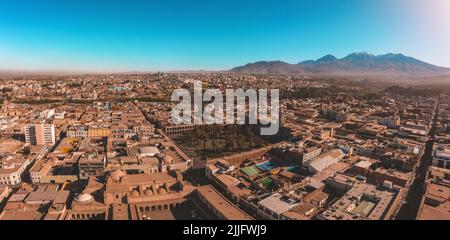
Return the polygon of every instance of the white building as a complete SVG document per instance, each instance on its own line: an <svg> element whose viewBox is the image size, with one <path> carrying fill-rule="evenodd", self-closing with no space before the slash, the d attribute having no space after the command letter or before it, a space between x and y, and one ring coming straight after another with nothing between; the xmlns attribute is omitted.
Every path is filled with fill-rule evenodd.
<svg viewBox="0 0 450 240"><path fill-rule="evenodd" d="M450 169L450 147L446 146L438 146L434 149L433 156L432 165L437 167L442 168Z"/></svg>
<svg viewBox="0 0 450 240"><path fill-rule="evenodd" d="M32 183L35 184L42 183L42 178L46 175L47 175L49 171L50 171L52 166L52 162L51 161L43 162L45 161L38 159L40 160L36 160L33 165L30 169L29 172L31 179Z"/></svg>
<svg viewBox="0 0 450 240"><path fill-rule="evenodd" d="M280 220L284 219L282 214L286 212L299 205L299 201L296 200L283 195L279 193L275 193L264 199L258 202L258 210L257 214L263 218L269 220Z"/></svg>
<svg viewBox="0 0 450 240"><path fill-rule="evenodd" d="M0 184L9 185L16 185L22 182L22 176L27 167L31 162L31 160L24 158L20 156L9 155L1 157L0 158Z"/></svg>
<svg viewBox="0 0 450 240"><path fill-rule="evenodd" d="M47 109L43 111L42 111L39 116L40 119L48 119L52 118L55 114L55 109Z"/></svg>
<svg viewBox="0 0 450 240"><path fill-rule="evenodd" d="M322 149L314 146L315 147L311 147L304 149L303 154L303 161L301 162L305 162L310 160L318 156L319 156L322 151Z"/></svg>
<svg viewBox="0 0 450 240"><path fill-rule="evenodd" d="M307 168L309 172L314 174L318 172L320 172L329 167L337 163L344 158L345 155L341 149L334 149L332 150L324 153L314 158L309 161L303 163L303 166Z"/></svg>
<svg viewBox="0 0 450 240"><path fill-rule="evenodd" d="M66 112L64 110L63 112L59 112L54 114L54 119L64 119L65 117Z"/></svg>
<svg viewBox="0 0 450 240"><path fill-rule="evenodd" d="M78 138L86 138L88 135L88 127L86 126L74 126L66 130L66 135L67 137Z"/></svg>

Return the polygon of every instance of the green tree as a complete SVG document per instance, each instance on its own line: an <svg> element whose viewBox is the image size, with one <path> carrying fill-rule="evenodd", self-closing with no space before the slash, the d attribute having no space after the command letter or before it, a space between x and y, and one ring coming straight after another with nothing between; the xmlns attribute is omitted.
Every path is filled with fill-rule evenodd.
<svg viewBox="0 0 450 240"><path fill-rule="evenodd" d="M236 140L231 136L227 136L225 140L225 149L228 151L230 151L234 150L236 144Z"/></svg>
<svg viewBox="0 0 450 240"><path fill-rule="evenodd" d="M236 141L237 147L239 150L242 150L245 143L245 138L243 136L239 136Z"/></svg>
<svg viewBox="0 0 450 240"><path fill-rule="evenodd" d="M206 150L206 145L209 140L209 137L207 133L206 132L202 135L203 145L203 150Z"/></svg>
<svg viewBox="0 0 450 240"><path fill-rule="evenodd" d="M218 145L218 140L216 139L212 139L211 141L211 145L213 148L214 152L216 152Z"/></svg>

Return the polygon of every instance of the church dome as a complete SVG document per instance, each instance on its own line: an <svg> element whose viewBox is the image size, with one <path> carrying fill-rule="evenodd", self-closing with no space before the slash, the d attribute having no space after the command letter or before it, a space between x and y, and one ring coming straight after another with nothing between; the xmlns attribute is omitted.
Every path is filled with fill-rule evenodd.
<svg viewBox="0 0 450 240"><path fill-rule="evenodd" d="M163 188L159 188L158 190L158 194L163 194L168 192Z"/></svg>
<svg viewBox="0 0 450 240"><path fill-rule="evenodd" d="M120 170L120 169L116 169L118 170L115 170L109 173L111 174L109 175L112 179L113 180L117 182L121 180L125 175L126 177L126 173Z"/></svg>
<svg viewBox="0 0 450 240"><path fill-rule="evenodd" d="M139 197L140 195L138 191L134 190L133 190L131 194L132 197Z"/></svg>
<svg viewBox="0 0 450 240"><path fill-rule="evenodd" d="M153 191L150 189L146 189L148 190L145 190L144 194L148 196L150 195L154 195Z"/></svg>
<svg viewBox="0 0 450 240"><path fill-rule="evenodd" d="M94 199L92 195L88 193L81 193L77 195L76 195L74 199L77 202L84 203L93 201Z"/></svg>

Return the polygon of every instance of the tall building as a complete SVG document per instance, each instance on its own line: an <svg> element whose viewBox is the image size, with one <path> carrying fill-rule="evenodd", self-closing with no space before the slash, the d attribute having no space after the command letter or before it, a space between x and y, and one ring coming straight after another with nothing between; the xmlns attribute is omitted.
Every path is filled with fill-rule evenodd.
<svg viewBox="0 0 450 240"><path fill-rule="evenodd" d="M25 128L25 138L26 142L35 145L55 144L55 126L52 124L28 124Z"/></svg>

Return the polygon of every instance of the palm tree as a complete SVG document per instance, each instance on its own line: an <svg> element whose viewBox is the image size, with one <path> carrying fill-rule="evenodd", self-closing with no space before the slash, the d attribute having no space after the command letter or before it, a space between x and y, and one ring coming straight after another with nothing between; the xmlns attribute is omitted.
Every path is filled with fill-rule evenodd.
<svg viewBox="0 0 450 240"><path fill-rule="evenodd" d="M239 150L243 150L242 149L245 143L245 141L244 137L240 136L237 138L236 144L237 142L237 146Z"/></svg>
<svg viewBox="0 0 450 240"><path fill-rule="evenodd" d="M211 144L213 148L213 149L215 153L218 145L217 138L216 140L215 138L211 140Z"/></svg>
<svg viewBox="0 0 450 240"><path fill-rule="evenodd" d="M203 143L203 149L205 152L206 148L206 143L208 142L209 138L208 134L206 134L206 131L205 133L202 137Z"/></svg>
<svg viewBox="0 0 450 240"><path fill-rule="evenodd" d="M236 144L236 140L231 136L227 136L225 140L225 147L227 151L231 151L234 150L235 144Z"/></svg>
<svg viewBox="0 0 450 240"><path fill-rule="evenodd" d="M188 133L186 137L186 143L190 146L192 147L193 146L194 138L195 140L193 133Z"/></svg>
<svg viewBox="0 0 450 240"><path fill-rule="evenodd" d="M251 146L253 148L255 144L255 138L253 134L252 133L249 137L250 148Z"/></svg>

